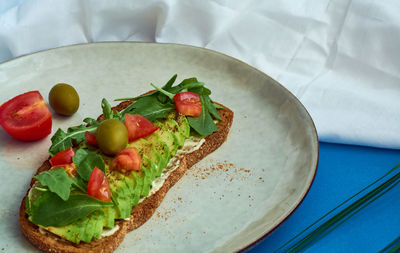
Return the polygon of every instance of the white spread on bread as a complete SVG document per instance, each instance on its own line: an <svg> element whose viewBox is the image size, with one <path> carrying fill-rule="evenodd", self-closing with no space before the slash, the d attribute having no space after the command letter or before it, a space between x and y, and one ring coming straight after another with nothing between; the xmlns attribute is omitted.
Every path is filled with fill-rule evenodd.
<svg viewBox="0 0 400 253"><path fill-rule="evenodd" d="M39 227L39 232L44 235L47 233L47 230L44 228L40 226Z"/></svg>
<svg viewBox="0 0 400 253"><path fill-rule="evenodd" d="M101 235L101 237L105 237L113 235L117 230L118 232L119 226L120 225L115 225L113 228L109 229L104 229Z"/></svg>

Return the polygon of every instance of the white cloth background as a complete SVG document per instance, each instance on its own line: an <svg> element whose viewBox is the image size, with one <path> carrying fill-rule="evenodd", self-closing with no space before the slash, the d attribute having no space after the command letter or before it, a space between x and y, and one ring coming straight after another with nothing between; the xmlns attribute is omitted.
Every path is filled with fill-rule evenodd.
<svg viewBox="0 0 400 253"><path fill-rule="evenodd" d="M270 1L248 0L215 0L211 1L189 0L112 1L100 0L0 0L0 62L22 55L59 46L98 41L136 41L169 42L194 45L219 51L242 60L258 68L280 82L299 98L313 117L320 139L324 141L381 147L400 148L400 1L348 0L274 0Z"/></svg>

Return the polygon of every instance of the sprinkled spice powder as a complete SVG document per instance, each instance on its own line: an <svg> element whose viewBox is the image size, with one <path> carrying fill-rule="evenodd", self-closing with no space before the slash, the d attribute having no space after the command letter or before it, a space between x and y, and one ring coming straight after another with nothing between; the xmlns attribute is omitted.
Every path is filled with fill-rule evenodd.
<svg viewBox="0 0 400 253"><path fill-rule="evenodd" d="M242 168L238 168L231 162L229 162L225 160L225 161L221 162L217 161L218 162L212 162L210 166L206 167L195 167L191 170L187 171L196 179L199 179L204 180L211 176L215 173L218 173L219 175L223 173L227 175L229 177L224 181L228 181L231 182L235 179L244 179L251 175L251 170L249 169ZM247 173L249 175L244 175Z"/></svg>

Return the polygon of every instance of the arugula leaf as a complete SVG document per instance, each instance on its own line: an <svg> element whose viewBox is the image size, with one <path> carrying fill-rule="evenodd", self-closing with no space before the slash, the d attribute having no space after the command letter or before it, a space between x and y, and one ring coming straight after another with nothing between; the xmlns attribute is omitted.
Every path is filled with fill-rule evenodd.
<svg viewBox="0 0 400 253"><path fill-rule="evenodd" d="M112 118L112 112L111 107L107 100L104 98L103 97L101 104L102 109L103 111L104 119L108 119Z"/></svg>
<svg viewBox="0 0 400 253"><path fill-rule="evenodd" d="M38 186L34 187L36 191L37 190L42 192L46 191L50 191L49 190L48 188L36 187Z"/></svg>
<svg viewBox="0 0 400 253"><path fill-rule="evenodd" d="M204 95L207 96L211 95L211 91L208 88L204 87L195 87L191 89L190 88L190 92L196 93L200 95Z"/></svg>
<svg viewBox="0 0 400 253"><path fill-rule="evenodd" d="M113 118L121 120L122 116L122 114L118 111L113 111L110 105L106 99L104 97L102 100L101 106L103 111L104 119L113 119Z"/></svg>
<svg viewBox="0 0 400 253"><path fill-rule="evenodd" d="M202 111L200 116L198 117L187 117L190 126L198 133L203 136L207 136L214 132L218 130L218 128L214 122L209 112L208 111L207 106L204 106L205 104L206 96L202 95L200 95L200 99L203 106L202 105Z"/></svg>
<svg viewBox="0 0 400 253"><path fill-rule="evenodd" d="M97 126L101 123L96 120L92 118L88 118L90 117L86 118L82 121L89 125L93 126Z"/></svg>
<svg viewBox="0 0 400 253"><path fill-rule="evenodd" d="M47 186L50 191L58 195L64 201L68 199L70 195L70 189L72 181L66 172L63 168L55 168L57 169L42 172L36 176L33 177L38 180L43 186Z"/></svg>
<svg viewBox="0 0 400 253"><path fill-rule="evenodd" d="M155 88L155 89L169 98L171 99L169 100L173 100L173 98L175 94L167 91L163 89L158 87L152 83L151 82L151 86Z"/></svg>
<svg viewBox="0 0 400 253"><path fill-rule="evenodd" d="M96 165L100 170L105 171L105 164L101 156L93 151L89 151L85 149L79 149L75 154L73 158L73 162L75 163L77 167L77 171L83 180L88 181L92 172L93 169Z"/></svg>
<svg viewBox="0 0 400 253"><path fill-rule="evenodd" d="M178 85L167 90L168 91L175 94L185 91L189 91L189 89L192 89L201 87L205 86L203 82L199 82L197 79L197 78L192 77L194 78L189 78L185 79L179 84Z"/></svg>
<svg viewBox="0 0 400 253"><path fill-rule="evenodd" d="M217 109L215 105L208 96L204 96L204 107L205 105L207 109L212 116L214 116L215 119L220 120L221 120L221 118L217 111Z"/></svg>
<svg viewBox="0 0 400 253"><path fill-rule="evenodd" d="M33 223L44 226L65 226L84 217L97 210L107 207L111 207L114 205L112 201L108 202L102 202L86 194L71 194L67 201L62 200L58 195L48 191L49 192L43 192L30 207L31 218Z"/></svg>
<svg viewBox="0 0 400 253"><path fill-rule="evenodd" d="M52 143L51 147L49 149L49 153L52 157L53 156L57 153L66 149L73 146L72 140L76 140L74 141L80 142L84 140L84 133L87 131L91 132L95 131L96 128L97 130L97 125L85 126L87 125L80 125L78 126L68 128L67 132L65 132L61 129L59 128L56 132L51 139Z"/></svg>
<svg viewBox="0 0 400 253"><path fill-rule="evenodd" d="M223 107L218 104L214 103L213 103L215 108L218 109L223 109Z"/></svg>
<svg viewBox="0 0 400 253"><path fill-rule="evenodd" d="M88 192L87 191L87 185L82 179L80 176L76 176L72 178L70 178L72 183L71 185L75 188L83 192L84 193Z"/></svg>
<svg viewBox="0 0 400 253"><path fill-rule="evenodd" d="M137 101L129 106L123 113L123 114L127 113L134 114L139 114L147 118L148 120L153 121L159 118L166 118L170 112L174 110L175 109L175 105L170 102L165 103L161 103L157 98L156 96L147 96L137 100Z"/></svg>
<svg viewBox="0 0 400 253"><path fill-rule="evenodd" d="M162 89L167 90L169 90L171 88L177 77L177 74L175 74L162 88Z"/></svg>

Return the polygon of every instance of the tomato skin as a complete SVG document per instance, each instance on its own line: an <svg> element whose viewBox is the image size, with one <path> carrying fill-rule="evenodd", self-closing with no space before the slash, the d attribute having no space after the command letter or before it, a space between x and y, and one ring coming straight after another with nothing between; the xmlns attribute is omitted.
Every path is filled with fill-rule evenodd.
<svg viewBox="0 0 400 253"><path fill-rule="evenodd" d="M151 134L157 130L159 128L154 125L146 118L141 115L137 114L126 114L124 124L128 131L129 142L136 140L140 138L145 137Z"/></svg>
<svg viewBox="0 0 400 253"><path fill-rule="evenodd" d="M96 167L94 167L88 182L88 195L89 195L101 201L105 202L109 202L111 199L111 194L109 186L108 180L103 171Z"/></svg>
<svg viewBox="0 0 400 253"><path fill-rule="evenodd" d="M87 144L96 146L98 145L96 137L96 133L92 133L88 131L86 131L84 135L86 140Z"/></svg>
<svg viewBox="0 0 400 253"><path fill-rule="evenodd" d="M198 117L201 115L202 107L201 101L199 95L195 93L189 92L180 92L175 95L174 98L175 105L178 112L179 113L186 116Z"/></svg>
<svg viewBox="0 0 400 253"><path fill-rule="evenodd" d="M66 164L70 164L73 162L72 159L75 154L75 153L72 147L71 147L67 149L59 152L56 154L49 160L51 165L53 166Z"/></svg>
<svg viewBox="0 0 400 253"><path fill-rule="evenodd" d="M11 99L0 106L0 124L8 134L19 140L28 141L38 140L45 137L51 133L52 121L52 116L39 91L30 91L17 96Z"/></svg>
<svg viewBox="0 0 400 253"><path fill-rule="evenodd" d="M141 159L141 158L136 148L132 147L133 148L128 148L124 149L117 153L115 157L112 161L110 167L110 169L115 170L117 170L123 173L134 170L135 171L140 171Z"/></svg>

